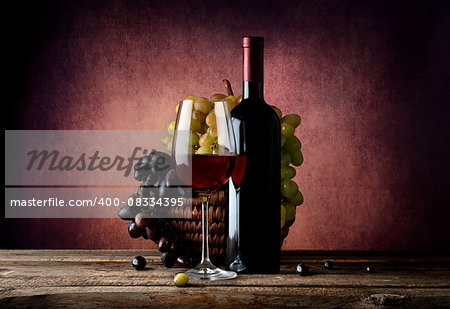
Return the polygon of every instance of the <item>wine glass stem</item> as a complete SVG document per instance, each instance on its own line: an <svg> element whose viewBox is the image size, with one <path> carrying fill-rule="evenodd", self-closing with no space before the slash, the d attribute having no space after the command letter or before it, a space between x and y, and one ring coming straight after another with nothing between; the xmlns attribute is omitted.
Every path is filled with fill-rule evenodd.
<svg viewBox="0 0 450 309"><path fill-rule="evenodd" d="M209 202L210 196L209 194L207 195L203 195L201 196L202 208L202 258L200 264L209 263L210 263L209 254L209 220L208 216L209 208Z"/></svg>
<svg viewBox="0 0 450 309"><path fill-rule="evenodd" d="M237 241L236 259L240 260L240 249L241 245L240 240L240 187L236 188L236 224L237 236L236 243Z"/></svg>

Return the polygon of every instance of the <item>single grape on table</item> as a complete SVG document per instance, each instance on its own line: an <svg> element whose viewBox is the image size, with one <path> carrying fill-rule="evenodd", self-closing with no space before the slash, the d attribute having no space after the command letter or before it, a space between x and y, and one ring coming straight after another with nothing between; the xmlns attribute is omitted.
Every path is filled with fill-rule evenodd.
<svg viewBox="0 0 450 309"><path fill-rule="evenodd" d="M183 273L179 273L174 276L174 284L179 287L184 286L189 282L189 278L187 274Z"/></svg>
<svg viewBox="0 0 450 309"><path fill-rule="evenodd" d="M327 261L324 263L324 267L329 270L330 270L334 268L334 263L331 261Z"/></svg>
<svg viewBox="0 0 450 309"><path fill-rule="evenodd" d="M147 263L145 258L141 256L137 256L133 258L131 264L132 262L132 266L137 270L141 270L145 269L145 267Z"/></svg>
<svg viewBox="0 0 450 309"><path fill-rule="evenodd" d="M301 263L297 265L296 269L297 273L301 276L308 276L310 274L309 269L310 268L303 263Z"/></svg>

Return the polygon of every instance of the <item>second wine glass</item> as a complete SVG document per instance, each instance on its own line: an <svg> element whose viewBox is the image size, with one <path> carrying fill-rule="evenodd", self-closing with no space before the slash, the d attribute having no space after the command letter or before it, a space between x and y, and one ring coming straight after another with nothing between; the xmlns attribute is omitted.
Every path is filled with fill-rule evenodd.
<svg viewBox="0 0 450 309"><path fill-rule="evenodd" d="M191 280L222 280L235 278L237 274L232 271L225 271L213 265L209 257L209 241L208 206L211 193L215 192L226 183L236 165L236 145L227 101L217 101L212 103L207 100L202 101L184 100L179 106L172 147L172 156L179 177L187 184L192 184L192 188L200 195L202 204L202 250L201 263L187 272ZM200 123L191 116L200 110L211 115L208 122L210 126L200 139L200 147L195 150L193 142L198 139L197 133Z"/></svg>

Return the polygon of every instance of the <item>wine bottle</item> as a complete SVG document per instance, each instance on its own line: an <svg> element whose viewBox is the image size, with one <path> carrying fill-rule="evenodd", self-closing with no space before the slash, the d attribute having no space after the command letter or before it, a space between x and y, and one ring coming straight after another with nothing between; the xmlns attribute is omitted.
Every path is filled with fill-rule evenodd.
<svg viewBox="0 0 450 309"><path fill-rule="evenodd" d="M238 155L246 155L246 165L244 175L238 189L238 195L234 189L229 190L231 196L229 197L230 217L229 230L227 240L227 266L233 271L251 273L278 273L280 266L280 121L274 110L264 101L263 92L263 59L264 39L260 37L243 37L243 101L233 109L231 113L237 143Z"/></svg>

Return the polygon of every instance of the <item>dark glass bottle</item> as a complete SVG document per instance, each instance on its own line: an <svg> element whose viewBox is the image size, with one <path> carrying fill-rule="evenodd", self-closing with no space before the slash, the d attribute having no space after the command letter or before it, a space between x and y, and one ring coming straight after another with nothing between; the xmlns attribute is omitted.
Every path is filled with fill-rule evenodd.
<svg viewBox="0 0 450 309"><path fill-rule="evenodd" d="M246 167L244 176L237 195L232 197L235 192L234 188L230 188L230 196L229 200L230 214L229 232L227 242L227 267L238 272L255 273L278 273L280 266L280 121L274 110L263 99L263 57L264 39L260 37L243 37L243 101L231 111L239 154L246 156Z"/></svg>

